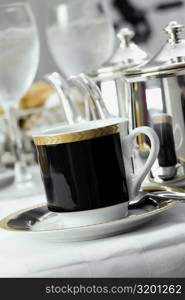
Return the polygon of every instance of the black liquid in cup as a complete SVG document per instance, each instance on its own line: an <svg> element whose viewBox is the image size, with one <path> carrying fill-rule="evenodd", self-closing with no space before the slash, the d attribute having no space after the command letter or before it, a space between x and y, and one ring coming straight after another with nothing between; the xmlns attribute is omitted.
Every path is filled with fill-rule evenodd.
<svg viewBox="0 0 185 300"><path fill-rule="evenodd" d="M162 114L161 117L159 114L158 116L154 118L154 129L159 137L160 147L158 158L158 160L159 166L163 167L167 167L174 166L177 164L177 160L175 146L173 131L172 124L172 120L171 116Z"/></svg>
<svg viewBox="0 0 185 300"><path fill-rule="evenodd" d="M106 207L129 201L126 179L119 133L118 131L119 125L113 125L105 128L84 131L68 133L64 140L62 135L43 137L35 137L34 140L37 147L38 157L40 164L42 177L44 184L47 197L47 201L49 210L57 212L67 212L88 210Z"/></svg>

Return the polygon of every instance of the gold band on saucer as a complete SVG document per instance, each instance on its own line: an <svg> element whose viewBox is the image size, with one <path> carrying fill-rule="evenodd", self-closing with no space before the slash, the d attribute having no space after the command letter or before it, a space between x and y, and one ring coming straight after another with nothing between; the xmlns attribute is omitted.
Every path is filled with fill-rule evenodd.
<svg viewBox="0 0 185 300"><path fill-rule="evenodd" d="M81 141L88 140L104 136L115 134L120 132L119 125L120 124L113 124L115 125L110 125L105 127L92 129L88 130L75 132L60 134L60 135L40 136L33 137L33 138L35 145L39 146L46 145L52 145L68 143L77 142Z"/></svg>
<svg viewBox="0 0 185 300"><path fill-rule="evenodd" d="M133 221L135 219L143 217L149 217L150 215L154 215L166 210L167 209L172 207L179 203L183 203L182 202L181 200L172 200L170 201L163 201L159 202L157 207L154 209L150 211L142 212L139 214L132 214L127 216L122 219L104 222L96 224L74 227L65 227L61 229L60 228L54 229L48 229L40 231L36 230L34 230L30 227L31 228L20 228L12 227L15 225L11 225L10 221L18 217L22 214L24 213L28 213L29 211L34 209L41 208L46 205L46 203L38 204L12 213L4 218L0 220L0 229L3 229L8 231L17 232L25 232L28 234L32 234L41 232L43 234L48 232L48 233L53 231L53 233L57 231L62 233L64 230L68 230L69 228L74 230L78 230L80 228L88 228L96 226L104 225L109 224L114 224L121 221L121 220L126 223L129 219Z"/></svg>

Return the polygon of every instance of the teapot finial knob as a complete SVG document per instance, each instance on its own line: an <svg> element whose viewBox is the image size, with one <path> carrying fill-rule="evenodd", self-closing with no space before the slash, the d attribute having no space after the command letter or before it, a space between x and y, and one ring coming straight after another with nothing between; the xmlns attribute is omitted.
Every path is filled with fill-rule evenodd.
<svg viewBox="0 0 185 300"><path fill-rule="evenodd" d="M169 41L169 43L173 44L180 43L182 40L181 33L184 29L185 28L184 25L182 25L175 21L171 21L165 28L164 31L169 34L170 37L168 41Z"/></svg>
<svg viewBox="0 0 185 300"><path fill-rule="evenodd" d="M134 31L128 28L123 28L118 32L117 36L118 38L121 42L120 47L126 47L124 46L128 47L131 39L133 38L135 34Z"/></svg>

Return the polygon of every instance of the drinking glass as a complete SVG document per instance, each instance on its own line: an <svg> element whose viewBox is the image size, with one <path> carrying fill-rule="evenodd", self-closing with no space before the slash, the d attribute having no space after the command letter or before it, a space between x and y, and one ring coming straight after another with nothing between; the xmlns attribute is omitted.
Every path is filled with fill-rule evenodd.
<svg viewBox="0 0 185 300"><path fill-rule="evenodd" d="M39 40L36 25L32 11L29 5L24 3L13 3L15 4L4 5L0 5L0 86L0 102L4 109L6 122L8 123L9 132L15 157L15 176L14 182L10 187L1 189L0 198L15 198L23 196L37 194L40 190L42 186L35 177L30 175L27 168L22 149L22 140L21 133L18 126L17 119L17 108L18 100L24 95L31 85L35 76L37 70L39 59Z"/></svg>
<svg viewBox="0 0 185 300"><path fill-rule="evenodd" d="M106 12L104 8L104 0L56 0L52 1L47 1L47 9L46 34L48 45L54 60L62 73L69 77L83 72L88 73L98 68L112 56L115 44L115 34L113 26L111 22L106 15Z"/></svg>

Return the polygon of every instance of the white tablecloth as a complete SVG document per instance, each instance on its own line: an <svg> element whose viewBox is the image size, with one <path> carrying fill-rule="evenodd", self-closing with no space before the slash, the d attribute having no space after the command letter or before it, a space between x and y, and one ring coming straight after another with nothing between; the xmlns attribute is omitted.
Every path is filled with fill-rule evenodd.
<svg viewBox="0 0 185 300"><path fill-rule="evenodd" d="M48 241L28 240L23 238L17 233L0 230L0 277L99 277L185 277L185 204L178 204L147 224L135 231L123 234L118 236L106 238L99 240L89 241L74 243L52 243ZM45 196L16 200L8 200L0 202L0 217L3 217L12 212L18 209L30 206L37 203L42 203L45 199Z"/></svg>

